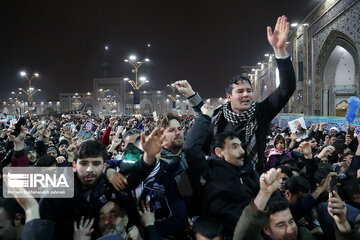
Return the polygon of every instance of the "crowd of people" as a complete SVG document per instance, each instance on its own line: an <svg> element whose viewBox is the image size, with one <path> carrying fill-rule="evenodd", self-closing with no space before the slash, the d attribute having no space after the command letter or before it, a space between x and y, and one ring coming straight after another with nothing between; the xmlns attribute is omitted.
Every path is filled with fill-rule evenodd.
<svg viewBox="0 0 360 240"><path fill-rule="evenodd" d="M280 86L262 102L254 102L251 81L243 77L232 78L225 87L228 102L216 110L205 104L187 81L174 82L177 90L188 98L197 116L180 117L173 113L169 113L156 119L149 117L121 116L109 116L103 119L94 116L76 115L42 118L28 117L15 135L16 123L1 123L0 150L1 170L5 167L61 167L72 168L74 176L74 196L70 198L35 198L30 194L25 197L14 194L13 198L0 198L0 239L72 239L76 240L97 239L261 239L360 239L359 225L360 215L360 135L355 136L352 131L344 132L337 129L328 129L325 123L320 122L305 129L308 138L300 140L295 132L270 124L272 119L279 113L297 88L291 58L284 49L289 27L286 16L278 17L275 29L267 28L268 40L274 51L280 75ZM8 180L6 175L1 174L1 181L7 184Z"/></svg>

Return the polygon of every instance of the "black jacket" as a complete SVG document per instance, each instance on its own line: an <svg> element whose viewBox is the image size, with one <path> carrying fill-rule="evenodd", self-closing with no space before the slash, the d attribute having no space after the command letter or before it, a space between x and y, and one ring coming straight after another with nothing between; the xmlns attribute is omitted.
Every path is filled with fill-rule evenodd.
<svg viewBox="0 0 360 240"><path fill-rule="evenodd" d="M194 189L202 195L201 203L202 201L203 214L208 213L208 214L221 220L224 226L224 234L227 236L232 236L237 222L243 210L257 194L259 189L259 184L258 182L259 176L250 162L246 161L243 167L237 167L227 162L223 159L213 156L206 160L201 148L205 141L207 130L210 124L210 117L201 114L196 120L189 132L184 146L186 158L189 166L188 173L192 175Z"/></svg>

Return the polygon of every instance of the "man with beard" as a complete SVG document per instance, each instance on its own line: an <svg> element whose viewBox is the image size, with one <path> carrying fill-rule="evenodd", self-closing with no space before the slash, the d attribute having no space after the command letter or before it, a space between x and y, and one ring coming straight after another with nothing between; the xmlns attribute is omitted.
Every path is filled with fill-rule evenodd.
<svg viewBox="0 0 360 240"><path fill-rule="evenodd" d="M121 236L125 239L129 239L130 235L133 240L135 240L141 237L138 229L136 226L128 227L129 219L128 215L124 209L124 206L120 207L120 205L113 201L109 201L100 209L99 220L98 226L102 236L111 235Z"/></svg>
<svg viewBox="0 0 360 240"><path fill-rule="evenodd" d="M195 214L196 206L193 204L194 192L192 188L191 182L187 174L188 165L186 161L184 152L182 150L184 139L184 133L181 124L181 120L177 116L172 113L168 113L166 116L161 119L160 123L160 127L164 128L164 136L163 147L160 152L160 159L169 164L166 171L173 177L174 177L179 190L180 194L186 202L188 209L190 215Z"/></svg>
<svg viewBox="0 0 360 240"><path fill-rule="evenodd" d="M37 152L34 147L30 146L26 146L25 149L25 155L26 153L28 160L29 158L29 163L30 165L34 165L37 161L39 158L39 156Z"/></svg>
<svg viewBox="0 0 360 240"><path fill-rule="evenodd" d="M86 218L93 218L97 216L103 203L104 196L108 196L113 191L109 184L105 179L103 172L104 164L104 160L107 155L106 147L101 142L88 140L79 145L75 151L75 156L72 165L74 172L74 197L57 199L53 198L42 198L40 201L40 208L41 218L52 220L55 224L54 236L58 239L72 239L74 228L73 230L74 221L79 221L83 215ZM155 155L161 148L159 129L155 129L147 138L143 137L141 140L144 151L143 157L137 162L132 179L129 179L129 185L138 186L141 181L152 171L155 160ZM96 227L92 237L94 238L101 236Z"/></svg>

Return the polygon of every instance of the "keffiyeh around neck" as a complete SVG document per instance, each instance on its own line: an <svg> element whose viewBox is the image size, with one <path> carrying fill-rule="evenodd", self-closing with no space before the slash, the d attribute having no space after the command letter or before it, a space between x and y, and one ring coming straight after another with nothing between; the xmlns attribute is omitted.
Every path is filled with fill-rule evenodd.
<svg viewBox="0 0 360 240"><path fill-rule="evenodd" d="M219 112L215 117L215 125L219 120L222 114L226 121L234 125L244 125L245 135L245 139L239 139L246 144L246 152L248 159L252 161L255 164L258 160L256 145L256 133L258 125L255 116L256 108L256 104L254 100L249 109L239 114L232 111L231 108L230 102L224 104Z"/></svg>

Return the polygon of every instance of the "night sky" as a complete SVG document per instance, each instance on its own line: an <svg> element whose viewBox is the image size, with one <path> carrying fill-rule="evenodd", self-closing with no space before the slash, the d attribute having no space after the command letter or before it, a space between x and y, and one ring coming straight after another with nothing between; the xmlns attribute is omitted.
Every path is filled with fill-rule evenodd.
<svg viewBox="0 0 360 240"><path fill-rule="evenodd" d="M0 62L1 101L11 97L10 92L22 87L27 88L28 82L19 76L20 70L26 70L30 75L37 71L41 76L34 80L32 86L44 90L33 98L37 101L58 100L60 92L79 92L92 91L92 78L105 76L102 66L105 60L110 62L109 77L133 77L130 65L122 61L132 53L143 59L147 57L152 61L140 68L140 75L146 76L150 82L144 85L143 90L163 90L166 84L181 79L187 79L204 98L224 96L224 85L227 79L240 73L240 65L255 65L264 58L264 54L271 50L266 37L266 25L273 27L278 16L285 14L291 22L299 22L310 13L320 0L283 0L219 1L141 0L83 0L61 1L50 0L44 1L12 1L2 1L0 12L1 49ZM107 43L110 49L107 57L104 47ZM149 42L151 47L146 47Z"/></svg>

